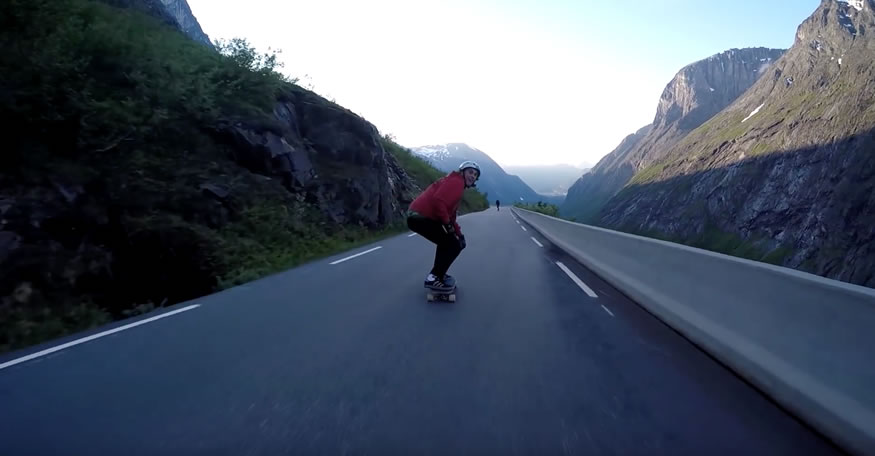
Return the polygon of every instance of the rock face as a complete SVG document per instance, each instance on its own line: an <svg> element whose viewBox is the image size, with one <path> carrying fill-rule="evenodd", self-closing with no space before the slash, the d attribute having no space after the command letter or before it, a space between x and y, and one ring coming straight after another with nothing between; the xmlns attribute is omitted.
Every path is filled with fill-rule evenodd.
<svg viewBox="0 0 875 456"><path fill-rule="evenodd" d="M200 25L194 16L186 0L99 0L104 3L118 7L138 10L157 18L178 29L193 40L201 43L213 49L214 47L209 37L205 34Z"/></svg>
<svg viewBox="0 0 875 456"><path fill-rule="evenodd" d="M875 1L842 2L823 0L815 12L798 27L794 45L748 90L732 104L653 160L647 160L623 191L604 207L599 223L606 226L659 235L705 246L731 245L731 252L858 284L875 286L875 148L875 63Z"/></svg>
<svg viewBox="0 0 875 456"><path fill-rule="evenodd" d="M654 133L670 133L671 137L681 136L702 124L727 106L754 84L775 60L779 59L786 50L762 48L747 48L745 49L732 49L687 66L680 70L664 90L657 107L657 112L653 123ZM651 149L661 149L658 144L654 144ZM647 157L651 160L659 157Z"/></svg>
<svg viewBox="0 0 875 456"><path fill-rule="evenodd" d="M228 160L180 154L165 158L151 171L140 170L138 165L105 159L92 165L86 176L63 176L52 170L35 180L25 181L13 174L0 173L0 296L10 296L24 283L40 302L68 296L72 287L77 295L101 296L101 302L114 302L120 308L106 308L113 313L121 312L127 302L178 302L212 292L223 267L212 255L221 249L221 240L204 228L220 231L232 221L243 219L243 206L257 204L260 199L289 200L289 207L310 207L319 216L293 218L293 224L321 223L324 231L355 225L377 230L402 221L407 207L420 191L392 155L384 150L375 127L362 118L300 87L288 86L276 102L274 113L276 123L269 128L243 122L220 125L212 133L217 143L224 144ZM216 167L213 180L204 180L201 168Z"/></svg>
<svg viewBox="0 0 875 456"><path fill-rule="evenodd" d="M384 150L377 129L373 125L349 111L299 87L290 86L285 90L273 110L280 130L261 128L241 122L222 126L217 135L229 144L235 161L252 172L278 179L289 191L303 195L306 201L316 204L337 224L356 224L372 228L378 228L399 220L417 191L415 186L393 156Z"/></svg>
<svg viewBox="0 0 875 456"><path fill-rule="evenodd" d="M592 221L605 202L624 186L635 173L661 158L682 138L728 105L752 85L774 61L781 57L785 50L760 48L741 49L732 49L691 64L681 69L666 86L657 105L657 111L652 123L624 139L618 147L599 162L590 173L581 177L570 189L562 210L563 215L573 216L579 220Z"/></svg>
<svg viewBox="0 0 875 456"><path fill-rule="evenodd" d="M451 143L447 144L416 147L411 149L414 153L423 157L439 169L446 172L454 170L465 160L472 160L478 163L482 171L477 187L480 192L486 194L491 205L497 199L509 205L515 202L523 202L532 203L546 199L537 193L517 176L508 174L492 159L486 153L462 143Z"/></svg>
<svg viewBox="0 0 875 456"><path fill-rule="evenodd" d="M161 0L166 10L173 18L183 32L192 39L213 48L212 43L207 34L205 34L197 20L194 16L186 0Z"/></svg>

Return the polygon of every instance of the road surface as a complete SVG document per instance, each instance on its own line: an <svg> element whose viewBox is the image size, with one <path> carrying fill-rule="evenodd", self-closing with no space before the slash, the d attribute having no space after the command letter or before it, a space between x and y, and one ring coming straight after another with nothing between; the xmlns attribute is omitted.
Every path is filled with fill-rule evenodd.
<svg viewBox="0 0 875 456"><path fill-rule="evenodd" d="M191 302L0 358L0 454L7 456L93 454L158 455L409 454L790 455L840 454L837 449L649 314L554 247L503 208L461 217L460 223L469 243L450 271L458 281L457 303L427 303L422 283L433 259L433 246L420 236L404 234ZM40 354L64 343L72 344L61 350Z"/></svg>

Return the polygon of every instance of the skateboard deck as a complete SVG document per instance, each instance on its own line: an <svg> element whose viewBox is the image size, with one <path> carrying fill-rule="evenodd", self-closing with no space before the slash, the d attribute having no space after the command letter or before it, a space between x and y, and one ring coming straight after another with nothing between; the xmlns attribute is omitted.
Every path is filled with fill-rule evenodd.
<svg viewBox="0 0 875 456"><path fill-rule="evenodd" d="M456 298L455 291L456 293L456 285L450 290L439 290L435 289L427 288L427 302L438 301L444 301L455 302Z"/></svg>

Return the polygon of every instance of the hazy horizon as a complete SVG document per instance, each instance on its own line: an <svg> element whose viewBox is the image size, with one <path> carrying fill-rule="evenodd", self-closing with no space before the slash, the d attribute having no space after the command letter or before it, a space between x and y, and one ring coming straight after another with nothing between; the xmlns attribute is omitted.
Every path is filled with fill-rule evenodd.
<svg viewBox="0 0 875 456"><path fill-rule="evenodd" d="M334 0L311 2L252 0L247 3L225 0L187 0L204 31L214 40L244 37L260 51L280 48L286 74L302 78L301 84L359 114L406 147L462 142L487 153L502 166L595 163L617 146L624 137L652 121L662 90L681 67L729 49L749 47L790 48L797 26L819 6L819 0L760 2L746 0L725 4L687 0L673 0L629 7L627 2L594 2L587 4L565 0L445 1L439 4L380 0L368 3Z"/></svg>

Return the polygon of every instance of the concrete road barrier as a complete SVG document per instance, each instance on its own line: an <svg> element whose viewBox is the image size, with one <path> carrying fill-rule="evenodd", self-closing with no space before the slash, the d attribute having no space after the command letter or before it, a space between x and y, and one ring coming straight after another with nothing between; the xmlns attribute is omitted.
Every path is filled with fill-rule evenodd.
<svg viewBox="0 0 875 456"><path fill-rule="evenodd" d="M875 455L875 290L794 270L672 243L576 223L514 207L514 213L544 237L576 259L792 412L849 452Z"/></svg>

